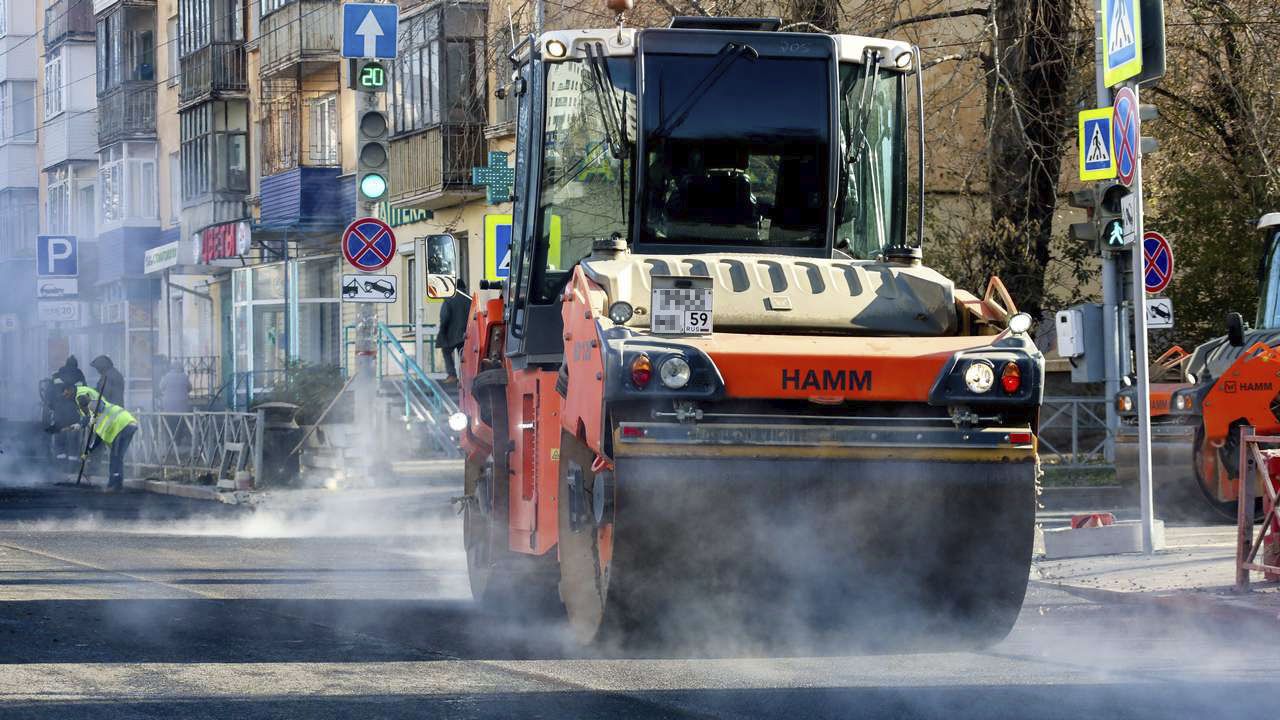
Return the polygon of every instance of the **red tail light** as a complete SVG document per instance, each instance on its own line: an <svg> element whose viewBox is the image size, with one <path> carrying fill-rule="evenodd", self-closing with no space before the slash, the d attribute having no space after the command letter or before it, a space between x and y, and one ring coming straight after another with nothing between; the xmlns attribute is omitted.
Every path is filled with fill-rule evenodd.
<svg viewBox="0 0 1280 720"><path fill-rule="evenodd" d="M641 354L632 360L630 371L633 383L636 387L642 389L646 387L652 378L652 364L650 358L645 354Z"/></svg>
<svg viewBox="0 0 1280 720"><path fill-rule="evenodd" d="M1021 387L1021 374L1018 365L1014 362L1008 362L1004 367L1001 376L1001 382L1003 390L1008 394L1016 393Z"/></svg>

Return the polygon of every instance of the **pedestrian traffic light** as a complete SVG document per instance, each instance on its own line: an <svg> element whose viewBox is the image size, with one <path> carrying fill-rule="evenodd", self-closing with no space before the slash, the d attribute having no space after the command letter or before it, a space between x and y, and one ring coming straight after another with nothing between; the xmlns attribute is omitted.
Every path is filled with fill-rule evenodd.
<svg viewBox="0 0 1280 720"><path fill-rule="evenodd" d="M1121 184L1112 182L1099 184L1095 191L1099 198L1095 220L1098 230L1101 249L1117 251L1125 248L1136 229L1127 225L1136 222L1136 218L1132 218L1127 221L1123 216L1123 199L1130 194L1130 190Z"/></svg>
<svg viewBox="0 0 1280 720"><path fill-rule="evenodd" d="M375 60L361 60L352 64L353 85L357 91L357 182L359 198L367 202L376 202L385 199L388 191L389 163L389 142L390 128L387 114L382 108L382 97L387 85L387 74L384 64Z"/></svg>

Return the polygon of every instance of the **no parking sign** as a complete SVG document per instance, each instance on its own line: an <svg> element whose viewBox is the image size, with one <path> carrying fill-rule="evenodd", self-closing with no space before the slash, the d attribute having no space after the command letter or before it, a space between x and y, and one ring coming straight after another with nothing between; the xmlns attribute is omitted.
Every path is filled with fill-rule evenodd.
<svg viewBox="0 0 1280 720"><path fill-rule="evenodd" d="M1173 277L1174 263L1172 248L1168 240L1158 233L1151 231L1144 233L1143 242L1144 266L1144 284L1147 293L1159 293L1166 289Z"/></svg>

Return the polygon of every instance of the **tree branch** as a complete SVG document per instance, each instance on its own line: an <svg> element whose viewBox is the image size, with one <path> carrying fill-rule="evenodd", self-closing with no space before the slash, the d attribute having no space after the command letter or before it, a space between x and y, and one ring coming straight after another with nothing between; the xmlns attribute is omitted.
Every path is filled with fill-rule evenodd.
<svg viewBox="0 0 1280 720"><path fill-rule="evenodd" d="M871 32L871 36L881 36L893 30L910 25L945 19L951 19L969 16L978 16L987 17L990 12L990 7L972 7L967 8L924 14L898 20L888 24Z"/></svg>

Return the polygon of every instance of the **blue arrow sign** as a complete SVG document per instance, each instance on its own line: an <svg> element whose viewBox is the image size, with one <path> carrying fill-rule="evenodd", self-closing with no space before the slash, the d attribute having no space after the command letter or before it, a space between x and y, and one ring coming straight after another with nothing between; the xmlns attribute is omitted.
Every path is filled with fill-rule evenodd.
<svg viewBox="0 0 1280 720"><path fill-rule="evenodd" d="M399 5L383 3L345 3L343 7L343 31L342 56L349 58L373 58L394 59L397 55L397 34Z"/></svg>

